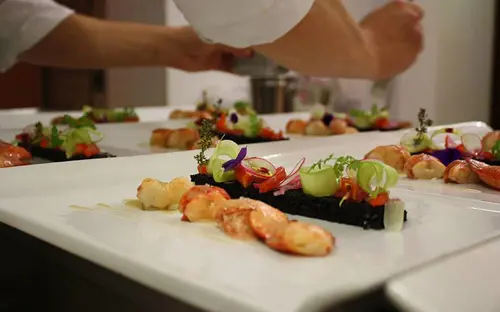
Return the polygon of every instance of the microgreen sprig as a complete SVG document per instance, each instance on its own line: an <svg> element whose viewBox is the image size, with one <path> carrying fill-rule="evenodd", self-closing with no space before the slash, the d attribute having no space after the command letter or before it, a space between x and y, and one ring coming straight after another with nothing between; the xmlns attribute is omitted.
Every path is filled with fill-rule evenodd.
<svg viewBox="0 0 500 312"><path fill-rule="evenodd" d="M360 163L360 161L351 156L342 156L337 159L334 165L334 170L337 177L342 177L346 169L358 170Z"/></svg>
<svg viewBox="0 0 500 312"><path fill-rule="evenodd" d="M495 144L492 148L492 153L496 160L500 160L500 140L497 140L497 142Z"/></svg>
<svg viewBox="0 0 500 312"><path fill-rule="evenodd" d="M418 116L419 126L415 129L417 133L417 134L414 140L414 144L415 146L420 144L424 139L425 135L428 131L428 127L432 126L433 122L432 120L428 118L428 115L425 108L420 108Z"/></svg>
<svg viewBox="0 0 500 312"><path fill-rule="evenodd" d="M198 165L202 166L207 165L209 160L205 154L206 150L212 146L212 141L214 134L213 129L214 121L207 119L203 119L199 128L200 140L199 144L200 148L200 153L194 156L195 160L197 161Z"/></svg>
<svg viewBox="0 0 500 312"><path fill-rule="evenodd" d="M328 163L329 162L334 159L334 152L327 157L319 160L310 167L309 172L310 172L316 169L321 169L322 167L327 165Z"/></svg>

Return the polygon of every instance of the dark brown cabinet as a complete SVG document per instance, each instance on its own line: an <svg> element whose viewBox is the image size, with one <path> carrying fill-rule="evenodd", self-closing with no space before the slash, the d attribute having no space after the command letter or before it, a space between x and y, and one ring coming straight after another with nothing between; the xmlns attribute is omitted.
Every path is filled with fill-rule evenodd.
<svg viewBox="0 0 500 312"><path fill-rule="evenodd" d="M25 64L18 64L6 73L0 75L0 109L10 108L37 107L43 110L71 110L80 109L83 105L104 106L105 81L104 76L104 71L94 70L71 70L41 67ZM106 17L106 0L59 0L58 2L71 8L80 13L96 17Z"/></svg>

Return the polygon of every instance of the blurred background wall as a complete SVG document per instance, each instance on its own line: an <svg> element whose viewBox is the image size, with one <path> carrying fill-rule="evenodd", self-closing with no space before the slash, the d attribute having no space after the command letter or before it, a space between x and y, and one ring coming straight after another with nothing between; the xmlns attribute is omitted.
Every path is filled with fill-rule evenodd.
<svg viewBox="0 0 500 312"><path fill-rule="evenodd" d="M395 117L413 120L419 107L425 107L437 123L477 120L489 121L490 112L495 6L495 0L416 0L427 11L424 22L425 40L425 50L415 66L392 81L389 104ZM8 73L0 76L0 108L28 106L62 110L77 109L86 103L98 106L132 106L191 105L198 100L204 88L228 99L249 97L249 82L248 78L213 72L198 74L189 74L170 69L146 68L99 71L69 71L40 68L33 66L19 65ZM76 8L83 13L115 19L157 24L182 25L186 22L171 0L59 0L64 4ZM340 79L339 84L346 94L361 101L366 108L371 105L371 82ZM345 0L346 5L356 18L360 18L386 0Z"/></svg>

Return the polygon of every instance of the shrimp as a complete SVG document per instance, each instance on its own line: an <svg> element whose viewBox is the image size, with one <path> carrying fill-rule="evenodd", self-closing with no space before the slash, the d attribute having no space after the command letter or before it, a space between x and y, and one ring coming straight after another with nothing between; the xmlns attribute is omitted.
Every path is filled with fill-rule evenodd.
<svg viewBox="0 0 500 312"><path fill-rule="evenodd" d="M268 236L273 229L272 221L281 222L288 222L288 218L280 211L262 202L246 198L241 198L219 202L216 206L216 214L215 218L220 228L228 235L234 238L241 239L249 239L264 238Z"/></svg>
<svg viewBox="0 0 500 312"><path fill-rule="evenodd" d="M181 198L193 185L187 178L176 178L168 182L162 182L158 180L150 178L145 178L137 189L137 197L143 206L144 210L165 210L179 204Z"/></svg>
<svg viewBox="0 0 500 312"><path fill-rule="evenodd" d="M230 197L225 190L214 186L205 185L201 186L195 186L186 191L180 200L179 207L179 211L183 214L182 219L184 221L194 222L205 221L215 221L217 213L220 208L220 202L222 202L230 199Z"/></svg>
<svg viewBox="0 0 500 312"><path fill-rule="evenodd" d="M487 185L497 190L500 190L500 166L491 166L482 162L468 158L467 162L472 170L476 173L481 181Z"/></svg>
<svg viewBox="0 0 500 312"><path fill-rule="evenodd" d="M168 139L173 130L164 128L157 128L159 129L154 129L150 138L150 146L166 147Z"/></svg>
<svg viewBox="0 0 500 312"><path fill-rule="evenodd" d="M348 126L346 129L345 134L352 134L359 133L359 132L356 128Z"/></svg>
<svg viewBox="0 0 500 312"><path fill-rule="evenodd" d="M452 182L460 184L476 184L480 182L478 175L472 170L465 160L456 160L448 165L444 173L444 183L450 183Z"/></svg>
<svg viewBox="0 0 500 312"><path fill-rule="evenodd" d="M494 146L500 139L500 130L498 130L490 132L483 137L482 142L482 150L485 152L490 152Z"/></svg>
<svg viewBox="0 0 500 312"><path fill-rule="evenodd" d="M336 135L345 134L347 130L347 123L345 120L337 118L335 118L330 122L329 127L329 128L332 134Z"/></svg>
<svg viewBox="0 0 500 312"><path fill-rule="evenodd" d="M307 125L305 129L305 133L306 135L325 136L330 134L330 129L320 120L311 120Z"/></svg>
<svg viewBox="0 0 500 312"><path fill-rule="evenodd" d="M259 201L245 198L223 201L218 203L219 208L217 209L216 218L219 227L228 235L234 238L245 240L261 239L265 242L267 246L278 251L307 256L324 256L330 253L334 246L335 242L334 238L330 233L318 226L310 224L294 221L289 221L287 216L277 209Z"/></svg>
<svg viewBox="0 0 500 312"><path fill-rule="evenodd" d="M436 157L426 154L418 154L410 157L406 163L404 169L408 178L413 179L429 179L442 178L446 169L446 168Z"/></svg>
<svg viewBox="0 0 500 312"><path fill-rule="evenodd" d="M335 245L335 238L331 233L316 225L300 222L290 222L285 225L280 226L273 236L272 236L265 242L269 247L278 251L300 255L307 256L314 256L319 257L328 255L333 249Z"/></svg>
<svg viewBox="0 0 500 312"><path fill-rule="evenodd" d="M287 133L298 134L303 134L305 133L305 129L307 125L307 122L303 120L299 119L291 119L293 120L289 120L286 126L286 131Z"/></svg>
<svg viewBox="0 0 500 312"><path fill-rule="evenodd" d="M171 112L169 116L169 119L182 119L186 118L187 112L179 109L176 109Z"/></svg>
<svg viewBox="0 0 500 312"><path fill-rule="evenodd" d="M0 168L12 167L25 165L28 164L24 161L31 160L32 156L27 150L21 147L15 146L9 143L0 140Z"/></svg>
<svg viewBox="0 0 500 312"><path fill-rule="evenodd" d="M173 148L182 149L180 150L185 150L189 147L200 138L197 130L189 128L182 128L174 130L168 137L167 140L166 147Z"/></svg>
<svg viewBox="0 0 500 312"><path fill-rule="evenodd" d="M365 155L364 159L370 159L379 160L383 162L387 165L392 167L398 171L399 173L403 173L405 165L410 157L411 156L407 149L401 146L397 145L389 145L387 146L379 146L375 148Z"/></svg>

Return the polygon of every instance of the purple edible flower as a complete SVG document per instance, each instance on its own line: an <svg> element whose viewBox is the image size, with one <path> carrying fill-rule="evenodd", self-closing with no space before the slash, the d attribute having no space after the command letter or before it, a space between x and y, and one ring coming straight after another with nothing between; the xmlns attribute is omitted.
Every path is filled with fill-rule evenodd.
<svg viewBox="0 0 500 312"><path fill-rule="evenodd" d="M224 171L227 172L227 171L235 169L245 158L247 154L247 147L243 147L245 148L242 148L236 158L228 161L223 164Z"/></svg>
<svg viewBox="0 0 500 312"><path fill-rule="evenodd" d="M330 113L325 113L322 119L322 121L326 126L330 126L329 125L334 118L334 115Z"/></svg>
<svg viewBox="0 0 500 312"><path fill-rule="evenodd" d="M230 116L230 121L233 123L237 123L239 119L237 114L235 113L231 113Z"/></svg>
<svg viewBox="0 0 500 312"><path fill-rule="evenodd" d="M432 151L430 154L440 160L443 164L443 165L447 166L452 162L456 160L458 160L462 158L459 150L455 148L446 148L448 149Z"/></svg>

